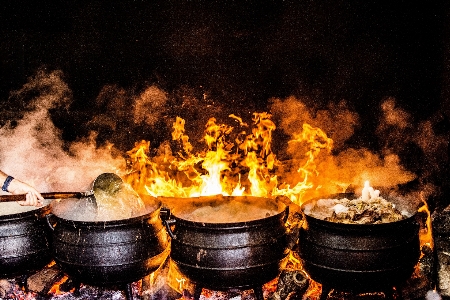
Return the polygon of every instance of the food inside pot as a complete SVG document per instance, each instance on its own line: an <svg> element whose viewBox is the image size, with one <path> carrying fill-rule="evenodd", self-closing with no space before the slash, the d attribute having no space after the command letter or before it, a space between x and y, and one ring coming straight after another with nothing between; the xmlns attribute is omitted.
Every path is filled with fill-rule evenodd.
<svg viewBox="0 0 450 300"><path fill-rule="evenodd" d="M77 221L109 221L126 219L143 215L155 210L158 205L156 201L144 202L138 194L133 190L131 186L124 184L120 190L113 195L105 192L97 192L95 195L95 206L93 199L88 197L78 199L74 198L57 200L52 204L52 212L57 216L66 219Z"/></svg>
<svg viewBox="0 0 450 300"><path fill-rule="evenodd" d="M193 221L208 223L226 223L243 222L256 219L262 219L276 214L276 211L254 205L250 205L237 201L230 201L232 202L222 204L215 206L210 205L196 209L190 214L182 214L180 217Z"/></svg>
<svg viewBox="0 0 450 300"><path fill-rule="evenodd" d="M304 205L304 213L314 218L337 223L356 224L376 224L393 222L408 218L412 215L406 211L401 211L396 208L395 204L385 199L380 195L379 191L371 188L366 181L365 189L364 187L361 197L354 199L343 198L339 199L320 199L316 201L312 201Z"/></svg>
<svg viewBox="0 0 450 300"><path fill-rule="evenodd" d="M373 199L364 200L361 198L350 200L346 198L338 199L321 199L313 203L305 205L305 213L315 218L337 223L362 224L373 224L386 223L398 221L409 217L406 212L401 212L395 208L395 205L381 197Z"/></svg>
<svg viewBox="0 0 450 300"><path fill-rule="evenodd" d="M219 195L193 198L184 198L172 199L168 198L163 202L169 206L176 217L190 221L205 223L233 223L244 222L266 218L277 214L281 212L285 206L281 203L273 199L257 197L235 196L224 196Z"/></svg>

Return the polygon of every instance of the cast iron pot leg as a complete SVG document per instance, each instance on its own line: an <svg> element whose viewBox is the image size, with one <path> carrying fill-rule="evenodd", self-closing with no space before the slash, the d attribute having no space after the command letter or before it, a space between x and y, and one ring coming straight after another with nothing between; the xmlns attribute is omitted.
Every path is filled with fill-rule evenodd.
<svg viewBox="0 0 450 300"><path fill-rule="evenodd" d="M80 297L81 295L80 288L81 290L81 283L80 281L76 279L72 279L73 284L74 288L73 296L74 295L76 297Z"/></svg>
<svg viewBox="0 0 450 300"><path fill-rule="evenodd" d="M394 287L388 289L384 292L385 296L386 299L391 300L401 300L403 299L402 294L400 290L396 291Z"/></svg>
<svg viewBox="0 0 450 300"><path fill-rule="evenodd" d="M125 289L125 295L127 300L133 300L133 296L131 283L127 283L125 286L124 291Z"/></svg>
<svg viewBox="0 0 450 300"><path fill-rule="evenodd" d="M329 294L331 290L332 289L325 285L322 285L322 289L320 297L320 300L326 300L328 298L328 294Z"/></svg>
<svg viewBox="0 0 450 300"><path fill-rule="evenodd" d="M20 283L22 289L23 288L25 292L26 292L30 291L28 289L28 277L30 276L26 275L22 275L22 277L21 275L19 279Z"/></svg>
<svg viewBox="0 0 450 300"><path fill-rule="evenodd" d="M81 295L80 289L81 287L81 282L80 282L77 280L73 280L73 285L75 289L72 294L76 297L80 297Z"/></svg>
<svg viewBox="0 0 450 300"><path fill-rule="evenodd" d="M263 290L262 286L256 286L258 287L254 287L253 289L255 296L256 299L259 300L264 300L263 294Z"/></svg>
<svg viewBox="0 0 450 300"><path fill-rule="evenodd" d="M202 292L202 287L198 285L195 285L194 292L194 300L199 300L200 298L200 296Z"/></svg>

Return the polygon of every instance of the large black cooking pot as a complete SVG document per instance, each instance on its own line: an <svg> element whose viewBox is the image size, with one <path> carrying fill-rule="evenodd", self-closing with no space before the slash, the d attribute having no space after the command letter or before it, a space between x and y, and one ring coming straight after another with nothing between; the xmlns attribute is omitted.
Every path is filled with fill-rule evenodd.
<svg viewBox="0 0 450 300"><path fill-rule="evenodd" d="M189 220L178 215L176 210L172 211L170 217L167 221L168 229L172 237L171 242L171 258L179 272L192 281L204 287L216 290L222 290L233 288L257 287L277 277L280 271L280 264L288 252L288 238L285 224L288 216L288 207L282 203L277 203L277 213L265 218L242 222L224 223L206 223ZM270 201L265 198L247 197L248 200L265 202ZM227 201L233 197L221 197L222 201ZM215 205L213 199L211 203L202 203L202 205Z"/></svg>
<svg viewBox="0 0 450 300"><path fill-rule="evenodd" d="M21 275L26 275L40 269L51 262L50 237L49 231L46 225L45 216L50 210L49 204L40 208L31 209L31 207L25 208L30 210L0 216L0 278L9 278ZM5 203L5 205L14 205L17 203Z"/></svg>
<svg viewBox="0 0 450 300"><path fill-rule="evenodd" d="M405 219L395 222L379 224L349 224L335 223L318 219L305 214L305 221L300 231L299 238L299 255L302 261L304 269L308 272L312 279L322 284L328 288L333 288L345 291L364 292L388 290L410 278L420 255L419 232L419 224L415 217L417 209L411 202L400 202L400 198L388 199L400 209L408 211L411 216ZM337 199L345 197L349 199L355 198L354 194L339 194L325 198ZM302 205L303 210L310 200Z"/></svg>
<svg viewBox="0 0 450 300"><path fill-rule="evenodd" d="M121 220L105 221L76 221L63 218L53 215L49 215L48 222L53 231L52 247L54 259L64 272L83 283L99 286L109 286L130 283L141 279L154 271L162 264L169 254L169 238L160 217L160 203L158 208L144 215Z"/></svg>

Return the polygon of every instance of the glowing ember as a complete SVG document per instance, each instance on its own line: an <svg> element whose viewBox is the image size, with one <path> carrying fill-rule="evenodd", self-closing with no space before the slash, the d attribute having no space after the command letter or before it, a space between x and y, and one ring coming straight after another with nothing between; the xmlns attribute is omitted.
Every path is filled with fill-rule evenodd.
<svg viewBox="0 0 450 300"><path fill-rule="evenodd" d="M97 299L129 300L126 296L124 291L108 288L95 287L87 285L81 285L77 293L73 290L65 292L59 290L61 284L62 284L69 279L65 276L53 285L49 292L45 296L33 291L26 291L22 288L13 280L0 280L0 299L23 300L39 300L43 299L50 300L74 300ZM131 283L131 291L134 299L139 297L142 289L142 285L140 281ZM4 287L6 291L2 291Z"/></svg>
<svg viewBox="0 0 450 300"><path fill-rule="evenodd" d="M65 275L59 281L54 284L48 293L51 294L56 295L60 295L65 293L60 290L60 285L65 282L67 281L68 277L69 276ZM73 290L72 291L73 293Z"/></svg>

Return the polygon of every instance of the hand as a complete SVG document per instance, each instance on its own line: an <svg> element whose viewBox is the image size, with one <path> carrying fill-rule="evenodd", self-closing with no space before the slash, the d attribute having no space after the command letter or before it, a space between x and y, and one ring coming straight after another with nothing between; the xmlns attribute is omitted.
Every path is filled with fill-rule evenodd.
<svg viewBox="0 0 450 300"><path fill-rule="evenodd" d="M24 201L18 201L19 205L36 206L41 206L44 200L42 196L36 189L29 185L17 179L13 179L9 185L8 189L8 193L9 192L13 194L26 194L26 200Z"/></svg>

